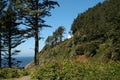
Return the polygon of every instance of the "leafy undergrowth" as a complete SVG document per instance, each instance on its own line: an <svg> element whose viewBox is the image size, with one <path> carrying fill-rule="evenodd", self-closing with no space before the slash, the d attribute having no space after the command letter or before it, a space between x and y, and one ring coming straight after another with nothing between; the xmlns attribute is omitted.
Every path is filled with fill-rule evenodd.
<svg viewBox="0 0 120 80"><path fill-rule="evenodd" d="M109 63L105 64L101 63L82 63L65 61L61 63L56 62L50 63L46 65L40 67L34 68L34 69L31 73L31 78L34 80L34 79L37 80L119 80L120 78L120 63Z"/></svg>
<svg viewBox="0 0 120 80"><path fill-rule="evenodd" d="M0 80L3 79L17 78L24 76L29 75L29 71L27 70L22 69L18 69L12 68L14 69L10 68L4 68L0 69Z"/></svg>

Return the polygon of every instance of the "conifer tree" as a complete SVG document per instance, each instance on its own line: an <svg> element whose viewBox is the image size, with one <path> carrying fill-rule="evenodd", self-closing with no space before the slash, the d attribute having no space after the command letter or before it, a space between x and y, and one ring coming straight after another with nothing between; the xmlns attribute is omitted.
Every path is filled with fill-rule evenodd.
<svg viewBox="0 0 120 80"><path fill-rule="evenodd" d="M1 18L2 18L4 14L3 13L4 9L6 6L7 5L7 1L3 0L1 0L0 3L0 67L2 67L2 23Z"/></svg>
<svg viewBox="0 0 120 80"><path fill-rule="evenodd" d="M62 26L58 27L58 31L57 29L59 36L59 41L62 42L63 32L64 34L65 28Z"/></svg>
<svg viewBox="0 0 120 80"><path fill-rule="evenodd" d="M63 32L64 34L65 28L62 26L59 27L54 31L52 36L48 36L46 40L46 42L45 40L47 47L48 45L51 46L58 44L56 43L62 42Z"/></svg>
<svg viewBox="0 0 120 80"><path fill-rule="evenodd" d="M53 8L54 8L56 7L54 6L59 4L55 1L45 0L20 0L22 1L18 0L17 5L18 3L17 9L20 14L20 15L25 21L25 23L24 24L28 26L28 30L31 32L29 37L32 36L30 37L34 37L35 41L35 51L34 62L36 66L38 64L38 60L37 56L38 58L39 46L39 41L40 37L39 35L40 29L42 29L44 27L51 27L45 24L45 20L43 18L46 16L51 16L50 10Z"/></svg>
<svg viewBox="0 0 120 80"><path fill-rule="evenodd" d="M24 42L24 37L22 33L21 35L21 32L18 27L19 24L21 24L17 22L16 14L11 4L8 6L8 10L5 12L5 16L2 18L3 24L5 27L6 28L4 32L3 31L4 39L4 46L5 44L4 48L8 51L6 51L6 59L8 59L8 67L10 67L11 69L13 62L11 61L15 59L12 58L12 55L14 55L20 51L16 50L14 51L11 49L13 49L19 45Z"/></svg>
<svg viewBox="0 0 120 80"><path fill-rule="evenodd" d="M54 46L52 45L53 41L53 36L48 36L46 40L47 41L45 41L47 46Z"/></svg>
<svg viewBox="0 0 120 80"><path fill-rule="evenodd" d="M58 38L59 35L57 30L56 29L54 33L53 31L53 45L56 45L57 44L59 39Z"/></svg>

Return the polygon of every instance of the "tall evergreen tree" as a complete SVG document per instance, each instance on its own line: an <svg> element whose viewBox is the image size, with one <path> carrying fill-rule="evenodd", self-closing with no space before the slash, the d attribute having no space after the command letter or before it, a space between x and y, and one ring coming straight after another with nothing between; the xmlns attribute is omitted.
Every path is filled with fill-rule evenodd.
<svg viewBox="0 0 120 80"><path fill-rule="evenodd" d="M5 16L1 19L3 20L3 24L5 27L6 28L3 35L4 35L4 43L5 47L7 50L7 58L5 59L8 59L8 65L11 69L13 63L12 60L13 59L12 56L13 55L18 52L20 51L16 50L13 52L12 49L13 49L19 45L23 42L24 42L24 38L23 33L22 35L18 27L18 25L21 23L17 23L16 13L15 12L11 4L8 6L8 10L5 12Z"/></svg>
<svg viewBox="0 0 120 80"><path fill-rule="evenodd" d="M2 0L0 2L0 68L2 65L2 23L1 18L3 17L3 13L5 6L6 8L7 2L8 1Z"/></svg>
<svg viewBox="0 0 120 80"><path fill-rule="evenodd" d="M58 40L59 33L58 35L58 30L55 30L55 32L53 32L53 45L56 45L57 44L59 39Z"/></svg>
<svg viewBox="0 0 120 80"><path fill-rule="evenodd" d="M65 28L63 26L59 26L61 27L58 27L58 31L59 37L60 42L62 42L63 32L64 34Z"/></svg>
<svg viewBox="0 0 120 80"><path fill-rule="evenodd" d="M5 0L0 0L0 19L3 15L2 16L3 12L3 11L7 4L7 1Z"/></svg>
<svg viewBox="0 0 120 80"><path fill-rule="evenodd" d="M50 11L52 8L56 8L54 6L59 4L55 1L45 0L21 0L21 3L20 1L16 3L18 4L17 8L21 16L25 21L25 23L23 24L27 25L29 30L31 30L31 34L33 34L30 36L34 37L35 41L35 51L34 62L36 66L38 63L38 57L37 59L39 48L39 38L40 40L39 35L40 29L42 29L44 27L50 27L44 23L45 21L43 18L46 16L51 16Z"/></svg>
<svg viewBox="0 0 120 80"><path fill-rule="evenodd" d="M46 42L46 45L52 46L58 44L56 43L62 42L63 32L64 34L65 28L62 26L59 27L54 31L52 36L48 36L45 42Z"/></svg>
<svg viewBox="0 0 120 80"><path fill-rule="evenodd" d="M55 31L54 33L53 31L54 44L56 44L60 42L62 42L63 32L64 34L65 28L62 26L58 27Z"/></svg>
<svg viewBox="0 0 120 80"><path fill-rule="evenodd" d="M53 46L53 36L48 36L46 40L47 41L45 41L47 46Z"/></svg>

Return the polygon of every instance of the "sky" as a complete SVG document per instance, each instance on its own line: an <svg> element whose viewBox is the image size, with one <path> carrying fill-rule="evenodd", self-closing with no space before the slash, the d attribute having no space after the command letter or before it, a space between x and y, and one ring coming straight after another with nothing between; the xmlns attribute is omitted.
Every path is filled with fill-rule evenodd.
<svg viewBox="0 0 120 80"><path fill-rule="evenodd" d="M53 26L50 28L43 28L40 32L40 36L45 38L41 40L40 39L39 44L40 46L39 51L44 47L46 38L49 36L51 36L54 31L60 26L64 26L65 28L64 39L65 39L69 36L68 32L69 32L74 19L78 16L77 15L84 12L90 8L94 7L97 3L102 2L105 0L53 0L56 1L59 3L60 7L57 7L56 5L55 9L51 10L51 16L49 17L45 17L46 23L47 24ZM21 51L17 56L21 57L25 56L24 57L34 56L34 38L32 38L28 39L25 43L23 43L17 47L18 50L22 50Z"/></svg>

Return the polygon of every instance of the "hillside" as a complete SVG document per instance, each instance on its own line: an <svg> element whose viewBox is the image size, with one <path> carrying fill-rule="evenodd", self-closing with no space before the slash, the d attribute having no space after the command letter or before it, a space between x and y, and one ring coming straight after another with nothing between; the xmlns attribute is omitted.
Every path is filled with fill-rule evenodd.
<svg viewBox="0 0 120 80"><path fill-rule="evenodd" d="M60 26L54 31L52 36L49 35L45 42L46 44L43 48L39 53L40 54L35 54L35 60L29 63L24 69L22 68L12 68L10 60L8 64L10 68L4 67L6 68L0 68L0 80L21 80L25 79L32 80L120 80L120 28L120 0L104 0L104 2L103 3L99 3L92 8L90 8L83 13L78 14L78 15L74 20L71 26L70 35L72 35L72 37L63 41L63 35L65 30L64 26ZM27 19L34 27L29 30L34 29L36 30L32 32L37 34L36 31L39 32L35 27L34 22L39 23L37 16L40 17L37 15L34 16L29 19L31 20ZM37 10L40 5L40 7L43 5L43 9L44 8L43 4L38 5L35 4L37 9L36 8L33 12ZM49 3L48 2L46 2L50 0L43 0L43 2L46 1L45 5ZM56 3L50 1L51 5L57 4ZM35 40L35 44L38 42L38 38L36 38L37 40ZM31 16L32 14L31 12L30 15L26 14L25 15L27 16ZM49 13L49 11L48 11L44 13L46 13L47 16ZM11 33L11 29L9 27L9 33ZM2 43L4 43L4 37L0 39L3 39ZM11 47L11 43L9 41L9 47ZM30 0L33 4L35 1ZM31 6L31 5L28 1L27 4ZM42 11L46 10L50 9L46 8ZM52 8L54 8L55 7L48 5ZM25 9L25 12L30 10ZM38 51L37 48L35 48L35 51ZM36 3L40 1L36 0ZM33 35L30 32L30 36ZM38 45L35 45L35 47L38 47ZM8 51L11 52L10 48ZM26 6L28 5L24 4L26 8ZM32 8L31 10L35 7L30 7ZM11 21L12 19L14 17L11 17ZM7 20L7 17L4 19ZM20 51L16 51L14 52L18 52ZM16 40L15 38L12 39ZM5 24L7 24L6 21ZM23 30L22 33L24 32Z"/></svg>
<svg viewBox="0 0 120 80"><path fill-rule="evenodd" d="M73 22L71 26L71 30L73 37L69 39L67 39L63 41L53 45L45 45L45 46L39 54L39 65L41 66L38 66L32 69L33 70L31 75L33 79L46 80L98 80L96 79L103 80L119 80L120 76L119 78L120 70L119 72L120 60L120 0L106 0L102 3L98 3L95 7L89 9L85 12L81 14L79 14ZM32 67L32 63L27 67Z"/></svg>
<svg viewBox="0 0 120 80"><path fill-rule="evenodd" d="M120 22L119 24L120 18L120 1L118 0L107 0L102 3L98 3L95 7L89 9L85 12L81 14L80 13L74 21L71 27L71 30L73 34L73 36L71 39L67 39L64 41L56 45L53 46L55 47L51 47L46 45L40 53L39 58L40 64L47 63L48 63L55 60L55 61L72 60L72 61L76 59L76 56L83 56L84 54L85 58L86 58L92 61L106 62L113 61L119 61L120 59Z"/></svg>
<svg viewBox="0 0 120 80"><path fill-rule="evenodd" d="M79 15L78 16L74 21L71 28L72 31L74 36L74 44L79 46L77 50L79 53L77 54L81 54L81 53L89 57L97 57L94 59L97 59L105 61L113 60L114 61L119 61L120 59L120 36L120 22L119 24L120 18L120 1L118 0L106 0L103 4L99 3L94 7L89 9L85 12Z"/></svg>
<svg viewBox="0 0 120 80"><path fill-rule="evenodd" d="M102 3L98 3L97 5L92 8L88 9L87 11L83 13L78 15L76 19L73 22L71 29L73 36L72 38L66 40L53 45L48 45L46 44L45 46L39 54L39 66L38 66L34 68L32 63L30 64L29 64L28 68L31 67L33 68L31 72L31 76L33 79L44 80L98 80L96 79L103 80L119 80L120 76L120 70L119 72L120 62L120 22L120 0L107 0Z"/></svg>
<svg viewBox="0 0 120 80"><path fill-rule="evenodd" d="M25 68L25 70L13 69L13 70L8 68L2 69L0 72L0 79L4 78L9 80L14 80L12 79L8 79L9 78L22 79L26 79L39 80L119 80L120 78L120 69L119 71L120 65L120 0L106 0L102 3L99 3L95 6L93 8L89 8L86 12L79 14L78 15L74 20L71 26L71 30L73 37L66 39L62 41L62 35L58 37L57 38L53 36L49 36L47 41L51 43L47 43L44 47L39 53L38 60L39 58L39 65L35 66L33 62L29 63ZM61 32L59 28L55 31ZM58 35L54 31L53 34ZM21 78L15 78L17 77L23 77ZM63 32L62 30L63 33L64 29L62 26ZM61 40L56 41L58 40L56 39L61 39Z"/></svg>

